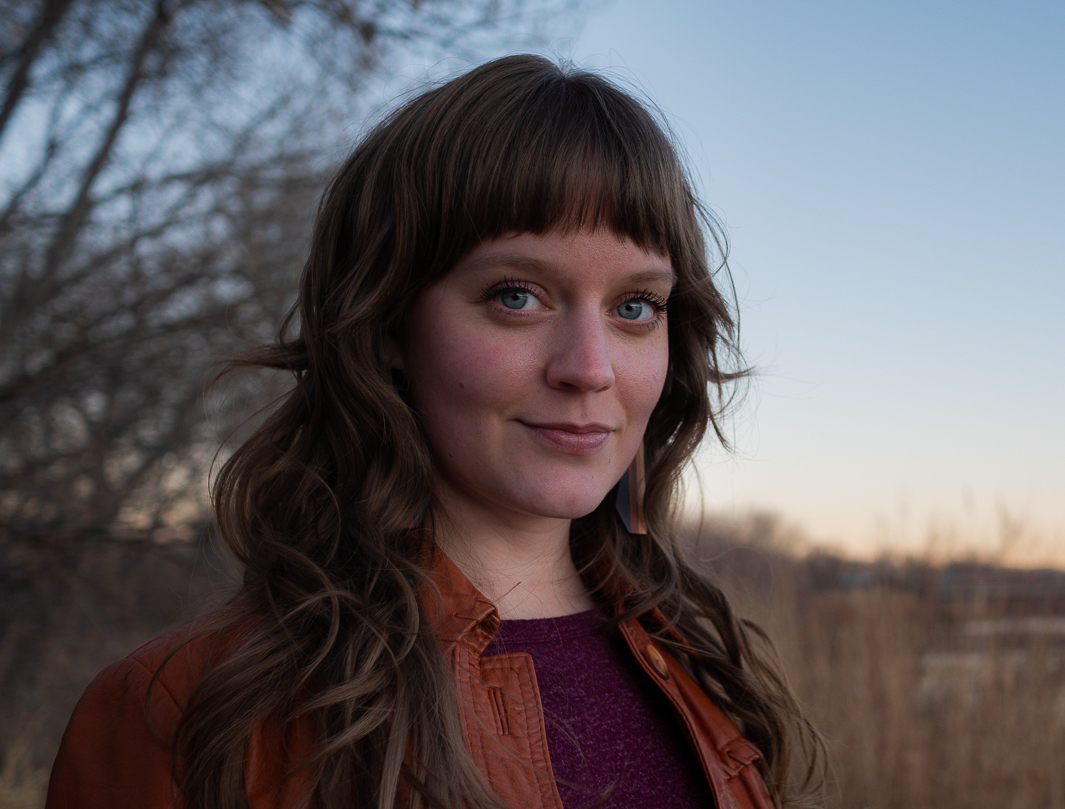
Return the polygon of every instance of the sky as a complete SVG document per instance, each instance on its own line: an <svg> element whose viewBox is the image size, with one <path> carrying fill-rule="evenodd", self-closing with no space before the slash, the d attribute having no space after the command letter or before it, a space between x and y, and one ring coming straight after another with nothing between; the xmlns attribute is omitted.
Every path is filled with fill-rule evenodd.
<svg viewBox="0 0 1065 809"><path fill-rule="evenodd" d="M756 371L742 405L730 420L734 453L708 446L698 459L698 495L711 513L737 517L769 510L812 541L866 557L880 553L975 554L1025 564L1065 561L1065 86L1065 4L1058 2L746 2L613 0L586 11L572 36L543 41L541 51L604 72L660 105L688 157L699 194L726 226L740 311L742 347Z"/></svg>

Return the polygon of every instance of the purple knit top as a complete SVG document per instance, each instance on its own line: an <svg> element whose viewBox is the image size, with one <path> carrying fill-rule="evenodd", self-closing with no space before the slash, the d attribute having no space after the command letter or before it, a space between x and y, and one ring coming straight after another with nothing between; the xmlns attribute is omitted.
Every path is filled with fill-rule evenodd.
<svg viewBox="0 0 1065 809"><path fill-rule="evenodd" d="M639 666L617 628L610 627L604 613L595 610L557 618L504 621L482 656L526 651L532 658L543 709L551 765L565 809L710 809L714 804L709 785L667 698Z"/></svg>

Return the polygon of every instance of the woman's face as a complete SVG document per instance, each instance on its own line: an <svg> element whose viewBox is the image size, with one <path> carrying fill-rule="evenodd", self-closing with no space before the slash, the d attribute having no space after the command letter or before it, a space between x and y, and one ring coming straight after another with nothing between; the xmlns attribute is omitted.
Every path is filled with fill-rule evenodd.
<svg viewBox="0 0 1065 809"><path fill-rule="evenodd" d="M485 242L463 258L443 280L423 291L412 309L405 341L393 363L407 375L413 400L421 414L437 467L436 492L450 513L486 512L503 521L532 516L574 519L594 510L634 458L650 415L661 394L669 363L665 305L674 281L669 257L647 252L608 229L522 233Z"/></svg>

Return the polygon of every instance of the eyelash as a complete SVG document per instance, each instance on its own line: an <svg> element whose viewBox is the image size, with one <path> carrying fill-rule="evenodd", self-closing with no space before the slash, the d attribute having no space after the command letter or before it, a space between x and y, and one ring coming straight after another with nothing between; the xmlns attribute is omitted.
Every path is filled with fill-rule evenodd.
<svg viewBox="0 0 1065 809"><path fill-rule="evenodd" d="M639 300L648 302L656 308L657 315L652 324L657 325L661 320L668 308L669 303L668 299L664 298L648 289L642 289L626 295L618 304L619 305L635 300Z"/></svg>
<svg viewBox="0 0 1065 809"><path fill-rule="evenodd" d="M618 306L635 300L646 301L656 308L656 314L654 320L641 324L650 331L657 327L663 320L668 307L668 300L648 289L640 289L626 295L618 302ZM487 285L482 289L480 297L483 302L491 301L501 293L515 290L535 295L536 291L532 284L522 281L505 277L502 280L494 284Z"/></svg>
<svg viewBox="0 0 1065 809"><path fill-rule="evenodd" d="M517 290L535 295L535 290L533 286L527 282L509 279L505 275L502 280L495 284L490 284L484 287L481 292L481 299L485 302L490 301L498 295L504 292Z"/></svg>

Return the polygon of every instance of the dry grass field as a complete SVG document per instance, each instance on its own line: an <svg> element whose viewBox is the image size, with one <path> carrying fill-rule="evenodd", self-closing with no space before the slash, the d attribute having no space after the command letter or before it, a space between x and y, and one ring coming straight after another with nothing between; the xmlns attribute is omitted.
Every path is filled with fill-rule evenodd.
<svg viewBox="0 0 1065 809"><path fill-rule="evenodd" d="M848 809L1065 809L1065 572L1006 570L987 565L860 564L825 555L795 557L772 540L772 525L763 525L744 540L733 531L705 532L698 549L746 612L768 629L786 663L796 691L829 744L833 768L827 803ZM45 543L0 539L0 808L42 807L49 766L65 721L78 695L97 670L159 632L194 614L223 577L201 548L189 545L79 538Z"/></svg>
<svg viewBox="0 0 1065 809"><path fill-rule="evenodd" d="M864 565L821 554L798 559L761 540L738 544L728 535L705 543L715 570L747 614L759 622L774 640L796 692L829 746L832 773L826 798L828 806L860 809L1065 809L1065 573L1057 571L1018 571L964 561L938 566L915 563Z"/></svg>

